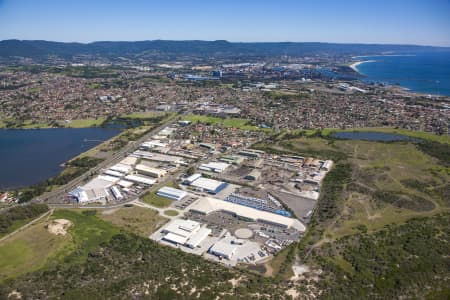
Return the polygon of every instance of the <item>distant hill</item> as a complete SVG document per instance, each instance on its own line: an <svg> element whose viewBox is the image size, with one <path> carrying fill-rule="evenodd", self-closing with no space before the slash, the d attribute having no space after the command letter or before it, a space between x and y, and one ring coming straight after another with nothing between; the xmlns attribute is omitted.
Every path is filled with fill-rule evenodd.
<svg viewBox="0 0 450 300"><path fill-rule="evenodd" d="M215 41L200 41L196 40L186 41L176 41L162 40L127 42L102 41L90 43L68 43L37 40L5 40L0 42L0 58L17 57L22 57L34 59L44 59L50 56L54 56L66 59L70 59L76 56L90 56L110 58L121 57L135 58L141 56L187 56L210 57L251 56L279 56L283 55L298 56L322 54L327 55L353 55L376 54L388 52L405 53L424 51L436 51L449 50L450 48L443 48L427 46L401 45L355 44L344 44L308 42L301 43L292 42L235 43L221 40Z"/></svg>

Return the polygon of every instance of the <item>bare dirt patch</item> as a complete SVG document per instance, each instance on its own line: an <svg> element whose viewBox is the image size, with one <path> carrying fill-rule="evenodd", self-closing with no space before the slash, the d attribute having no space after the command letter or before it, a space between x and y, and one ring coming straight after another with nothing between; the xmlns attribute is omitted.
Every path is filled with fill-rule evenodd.
<svg viewBox="0 0 450 300"><path fill-rule="evenodd" d="M47 230L51 233L55 235L60 235L65 236L69 227L72 226L72 222L66 219L54 219L56 220L52 220L47 226Z"/></svg>

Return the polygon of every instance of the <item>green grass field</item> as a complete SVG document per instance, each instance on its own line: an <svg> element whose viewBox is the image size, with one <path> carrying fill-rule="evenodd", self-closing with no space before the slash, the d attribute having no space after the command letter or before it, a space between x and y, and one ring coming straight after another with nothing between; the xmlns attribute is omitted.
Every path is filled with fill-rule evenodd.
<svg viewBox="0 0 450 300"><path fill-rule="evenodd" d="M18 220L13 221L12 225L9 227L7 232L5 233L0 233L0 238L18 229L32 220L33 219L26 218L28 219L24 219Z"/></svg>
<svg viewBox="0 0 450 300"><path fill-rule="evenodd" d="M69 247L72 239L68 236L57 236L49 233L45 227L45 222L41 221L5 240L0 243L0 282L8 278L12 278L22 274L34 271L45 266L50 260L54 259L56 254L62 252L65 247Z"/></svg>
<svg viewBox="0 0 450 300"><path fill-rule="evenodd" d="M168 210L164 211L164 214L168 216L177 216L179 213L177 211L173 210Z"/></svg>
<svg viewBox="0 0 450 300"><path fill-rule="evenodd" d="M86 213L89 211L94 213L94 210L79 209L81 210L56 210L51 218L56 219L66 219L71 221L74 225L68 230L71 237L71 243L58 254L59 259L64 259L65 263L79 262L84 260L89 252L95 249L100 244L107 241L115 234L119 233L118 229L96 215Z"/></svg>
<svg viewBox="0 0 450 300"><path fill-rule="evenodd" d="M338 165L351 165L350 180L341 185L342 190L338 190L336 198L326 197L323 186L320 203L326 203L316 209L315 220L311 221L315 226L308 229L306 236L302 239L299 253L304 261L312 262L316 258L303 256L311 249L319 253L323 249L334 248L341 241L346 238L350 239L357 234L373 235L390 226L401 226L418 217L433 217L450 211L450 203L448 196L450 185L450 169L436 157L431 156L420 150L419 146L406 142L398 142L388 143L353 140L332 140L315 137L295 137L288 139L280 138L275 141L258 144L255 148L277 153L290 153L303 156L310 156L338 161ZM289 278L290 272L282 271L286 268L287 252L281 251L268 265L271 274L283 278ZM347 258L337 255L328 258L329 265L334 265L353 274L352 264ZM434 136L430 138L427 134L427 140L434 140ZM328 219L323 217L329 215Z"/></svg>
<svg viewBox="0 0 450 300"><path fill-rule="evenodd" d="M201 115L189 115L182 119L187 120L193 122L193 123L197 122L201 122L211 124L221 124L225 127L229 127L236 128L243 130L249 130L253 131L257 130L266 131L271 131L271 129L267 128L266 129L260 128L257 126L252 125L248 125L248 121L247 119L235 118L228 118L224 119L216 117L205 116Z"/></svg>
<svg viewBox="0 0 450 300"><path fill-rule="evenodd" d="M157 112L135 112L128 114L122 115L120 116L124 118L141 119L155 117L160 115L163 113Z"/></svg>
<svg viewBox="0 0 450 300"><path fill-rule="evenodd" d="M413 217L433 215L440 212L449 210L448 201L439 189L447 186L450 181L450 174L448 168L443 167L433 158L417 149L413 143L387 143L351 140L338 140L330 141L319 138L295 138L264 146L266 150L285 151L307 156L316 156L324 159L343 156L342 160L348 162L353 166L352 185L344 194L343 211L325 231L326 237L335 239L358 232L358 226L362 225L366 226L369 232L379 230L388 224L405 222ZM374 198L374 192L393 193L416 200L419 205L403 207L397 204L381 203ZM405 183L409 182L417 183L418 189Z"/></svg>
<svg viewBox="0 0 450 300"><path fill-rule="evenodd" d="M25 129L42 129L51 128L51 126L49 124L45 123L32 123L32 121L30 120L25 120L20 128Z"/></svg>
<svg viewBox="0 0 450 300"><path fill-rule="evenodd" d="M78 263L85 260L89 252L94 250L102 243L107 241L115 234L120 232L119 228L93 214L86 213L87 210L56 210L49 219L66 219L71 221L73 225L68 230L68 234L64 236L57 236L48 232L46 228L47 223L46 218L18 233L6 240L0 243L0 281L42 268L48 267L63 262L65 264ZM158 221L163 218L157 217Z"/></svg>
<svg viewBox="0 0 450 300"><path fill-rule="evenodd" d="M125 207L117 209L114 209L110 211L106 210L98 214L102 219L111 223L115 226L142 236L147 237L166 222L168 222L166 218L159 216L158 212L151 209L134 206L132 207Z"/></svg>
<svg viewBox="0 0 450 300"><path fill-rule="evenodd" d="M90 118L88 119L79 119L73 120L69 123L62 121L59 122L62 126L72 128L83 128L99 126L105 121L105 118L101 118L93 119L95 118Z"/></svg>
<svg viewBox="0 0 450 300"><path fill-rule="evenodd" d="M151 205L155 206L159 208L164 208L169 206L172 202L173 201L169 199L164 197L158 196L156 193L156 191L152 192L149 192L143 195L141 198L142 201Z"/></svg>

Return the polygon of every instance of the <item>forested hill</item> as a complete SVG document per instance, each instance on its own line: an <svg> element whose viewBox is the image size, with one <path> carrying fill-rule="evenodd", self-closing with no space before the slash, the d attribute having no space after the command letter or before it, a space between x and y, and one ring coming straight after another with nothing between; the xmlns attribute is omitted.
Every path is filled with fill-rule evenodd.
<svg viewBox="0 0 450 300"><path fill-rule="evenodd" d="M212 56L219 57L242 56L273 56L286 55L293 56L322 54L327 55L357 55L391 53L406 53L422 51L436 51L449 50L450 48L441 48L428 46L398 45L356 44L343 44L308 42L300 43L296 42L250 43L237 43L220 40L216 41L201 41L197 40L185 41L177 41L161 40L128 42L122 41L105 41L89 43L70 43L35 40L5 40L0 42L0 58L17 57L23 57L35 59L44 59L50 56L54 56L67 59L77 56L83 55L112 58L119 57L156 56L160 55L177 56Z"/></svg>

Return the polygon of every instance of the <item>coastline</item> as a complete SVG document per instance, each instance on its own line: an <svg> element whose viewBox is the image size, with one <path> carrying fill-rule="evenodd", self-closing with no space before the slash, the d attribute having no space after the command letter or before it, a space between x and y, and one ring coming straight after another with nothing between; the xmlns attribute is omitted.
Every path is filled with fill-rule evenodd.
<svg viewBox="0 0 450 300"><path fill-rule="evenodd" d="M350 64L349 67L353 69L356 72L360 74L363 74L358 70L357 66L362 65L360 64L375 62L377 61L373 60L365 60L363 61L357 61Z"/></svg>

